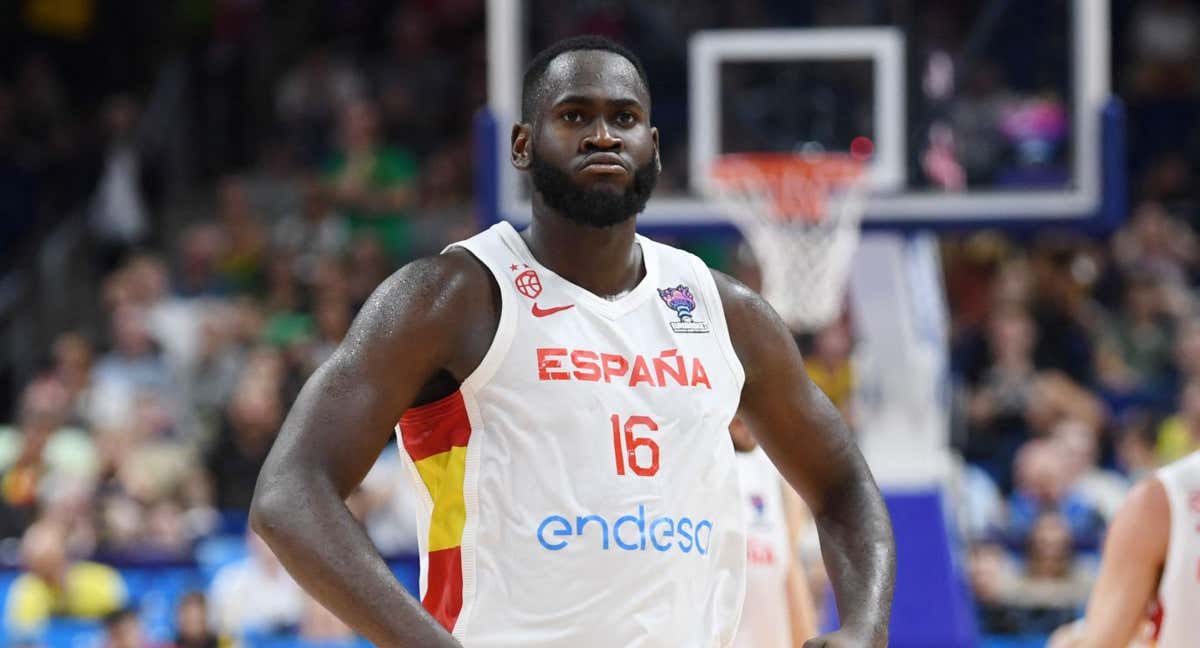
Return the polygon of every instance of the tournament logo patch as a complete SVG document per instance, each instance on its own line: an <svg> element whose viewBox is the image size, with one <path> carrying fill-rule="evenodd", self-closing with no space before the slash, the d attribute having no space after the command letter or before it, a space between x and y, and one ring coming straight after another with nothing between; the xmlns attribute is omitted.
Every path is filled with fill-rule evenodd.
<svg viewBox="0 0 1200 648"><path fill-rule="evenodd" d="M765 506L766 504L764 496L760 493L750 493L749 500L753 510L752 518L748 523L753 527L759 529L771 529L773 525L766 515Z"/></svg>
<svg viewBox="0 0 1200 648"><path fill-rule="evenodd" d="M689 288L685 285L680 285L663 289L658 289L658 294L668 308L675 312L680 320L669 323L671 328L675 333L709 333L709 326L706 322L695 320L693 313L697 307L697 303Z"/></svg>

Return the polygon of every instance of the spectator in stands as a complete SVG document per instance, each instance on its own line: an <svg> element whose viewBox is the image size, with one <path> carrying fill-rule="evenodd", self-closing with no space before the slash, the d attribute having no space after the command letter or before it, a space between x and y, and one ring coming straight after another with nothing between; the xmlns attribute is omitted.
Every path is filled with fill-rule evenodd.
<svg viewBox="0 0 1200 648"><path fill-rule="evenodd" d="M399 453L405 451L389 444L365 477L356 495L355 514L363 523L370 538L384 557L415 555L418 549L417 500Z"/></svg>
<svg viewBox="0 0 1200 648"><path fill-rule="evenodd" d="M1005 82L1003 67L993 60L982 60L973 65L966 81L963 94L954 101L951 110L951 123L947 125L958 135L959 145L951 154L958 152L961 160L962 167L959 172L966 171L966 181L973 185L993 183L1006 145L999 126L1004 115L1019 98Z"/></svg>
<svg viewBox="0 0 1200 648"><path fill-rule="evenodd" d="M76 424L84 422L91 386L91 375L94 353L92 345L87 338L77 332L66 332L56 338L52 348L54 366L52 372L53 379L66 390L70 402L69 411L69 422Z"/></svg>
<svg viewBox="0 0 1200 648"><path fill-rule="evenodd" d="M152 648L153 644L147 640L136 608L127 607L105 616L104 620L105 634L104 648Z"/></svg>
<svg viewBox="0 0 1200 648"><path fill-rule="evenodd" d="M1027 275L1027 266L1018 258L1012 258L1010 242L997 232L987 230L965 236L962 240L949 239L943 243L943 259L946 296L955 307L951 335L958 345L977 343L978 332L985 327L994 304L1024 304L1027 300L1027 290L1018 298L998 294L1002 276ZM963 372L969 374L969 379L974 380L976 367L964 367Z"/></svg>
<svg viewBox="0 0 1200 648"><path fill-rule="evenodd" d="M433 151L443 140L439 135L443 126L453 114L459 94L463 92L456 59L439 50L429 4L399 4L387 21L388 48L376 72L376 82L380 92L381 126L390 139L404 141L424 157ZM426 105L439 105L442 110L426 110Z"/></svg>
<svg viewBox="0 0 1200 648"><path fill-rule="evenodd" d="M127 595L123 579L114 568L86 561L72 561L65 553L66 541L64 528L47 520L30 526L21 542L21 559L25 572L11 585L6 606L6 626L13 632L33 632L40 628L53 617L59 616L86 619L99 619L121 608L125 603Z"/></svg>
<svg viewBox="0 0 1200 648"><path fill-rule="evenodd" d="M364 304L374 290L392 271L392 265L383 247L375 238L360 236L352 242L349 255L349 286L350 296L356 310Z"/></svg>
<svg viewBox="0 0 1200 648"><path fill-rule="evenodd" d="M1129 221L1111 237L1112 258L1123 271L1131 271L1140 267L1168 286L1186 286L1192 271L1200 260L1200 249L1195 232L1174 216L1159 202L1145 201L1136 206Z"/></svg>
<svg viewBox="0 0 1200 648"><path fill-rule="evenodd" d="M292 270L292 259L280 250L268 262L266 282L267 290L264 303L268 316L264 325L263 336L265 341L280 347L285 347L291 344L304 341L311 336L313 324L311 315L305 309L303 289Z"/></svg>
<svg viewBox="0 0 1200 648"><path fill-rule="evenodd" d="M478 230L474 204L472 167L473 151L469 138L460 135L457 142L449 142L427 158L422 158L420 182L420 219L415 221L416 232L414 247L417 256L438 254L447 242L468 238Z"/></svg>
<svg viewBox="0 0 1200 648"><path fill-rule="evenodd" d="M997 483L1004 487L1010 483L1009 468L1017 447L1027 436L1025 414L1031 398L1036 372L1033 356L1036 340L1036 333L1032 319L1023 307L1013 304L998 306L991 316L987 330L987 343L990 363L970 392L967 413L970 428L965 454L968 459L979 463Z"/></svg>
<svg viewBox="0 0 1200 648"><path fill-rule="evenodd" d="M1133 271L1126 274L1122 307L1109 323L1096 348L1096 366L1098 377L1105 387L1117 393L1146 392L1160 388L1167 379L1174 331L1163 304L1161 282L1148 271Z"/></svg>
<svg viewBox="0 0 1200 648"><path fill-rule="evenodd" d="M964 462L957 476L957 483L948 491L955 499L958 527L966 542L972 544L987 540L1003 525L1005 500L999 489L987 473L977 466Z"/></svg>
<svg viewBox="0 0 1200 648"><path fill-rule="evenodd" d="M1156 449L1157 437L1157 427L1150 412L1139 410L1133 410L1125 413L1119 422L1115 436L1115 449L1117 465L1124 471L1131 483L1135 483L1156 470L1160 465Z"/></svg>
<svg viewBox="0 0 1200 648"><path fill-rule="evenodd" d="M306 375L312 372L331 355L348 331L352 317L351 307L344 296L330 294L317 298L314 307L314 317L316 328L316 337L312 344L305 366Z"/></svg>
<svg viewBox="0 0 1200 648"><path fill-rule="evenodd" d="M339 127L339 151L326 165L326 191L334 208L346 214L352 235L366 234L378 241L393 265L408 260L411 254L411 229L408 210L416 203L417 162L410 153L386 144L380 138L377 109L373 103L365 100L350 102L341 112Z"/></svg>
<svg viewBox="0 0 1200 648"><path fill-rule="evenodd" d="M1008 633L1047 633L1065 621L1072 620L1086 600L1095 576L1076 556L1068 523L1059 513L1045 512L1038 516L1030 534L1023 566L994 545L979 546L973 551L970 560L970 572L973 589L981 607L983 625L986 631Z"/></svg>
<svg viewBox="0 0 1200 648"><path fill-rule="evenodd" d="M1158 432L1157 449L1159 460L1163 465L1179 459L1200 447L1200 378L1188 380L1181 393L1178 412L1166 419L1162 424Z"/></svg>
<svg viewBox="0 0 1200 648"><path fill-rule="evenodd" d="M143 175L148 169L143 167L143 147L137 130L140 116L140 107L135 99L126 95L117 95L107 99L103 111L103 123L106 131L107 149L104 154L102 175L91 201L89 217L93 228L102 246L101 270L111 269L124 251L142 242L150 233L150 216Z"/></svg>
<svg viewBox="0 0 1200 648"><path fill-rule="evenodd" d="M217 261L217 267L227 285L238 293L255 292L261 287L268 251L268 233L260 217L252 208L243 179L231 176L222 180L218 189L218 218L226 242L222 255Z"/></svg>
<svg viewBox="0 0 1200 648"><path fill-rule="evenodd" d="M250 551L246 558L221 568L215 575L209 590L211 625L219 634L241 637L245 632L270 633L295 629L302 620L306 596L287 573L267 546L253 531L247 531L246 540Z"/></svg>
<svg viewBox="0 0 1200 648"><path fill-rule="evenodd" d="M1067 481L1074 484L1073 489L1086 504L1101 514L1106 525L1114 517L1130 487L1129 481L1117 472L1099 466L1099 451L1100 433L1081 421L1066 420L1053 427L1051 440L1059 445L1068 469Z"/></svg>
<svg viewBox="0 0 1200 648"><path fill-rule="evenodd" d="M328 46L320 45L306 52L300 63L286 73L279 84L276 94L276 107L283 126L306 159L313 161L322 159L328 150L329 138L338 114L347 104L365 95L366 85L359 70L347 60L333 52Z"/></svg>
<svg viewBox="0 0 1200 648"><path fill-rule="evenodd" d="M348 245L349 235L345 220L334 212L318 178L309 177L304 181L299 211L285 214L275 225L272 237L275 248L286 253L293 260L292 271L301 282L312 283L322 260L330 256L340 255Z"/></svg>
<svg viewBox="0 0 1200 648"><path fill-rule="evenodd" d="M183 231L179 246L177 275L174 284L174 292L181 297L221 297L229 291L216 269L218 260L223 254L225 243L222 231L217 224L210 222L203 222L189 226Z"/></svg>
<svg viewBox="0 0 1200 648"><path fill-rule="evenodd" d="M1170 380L1163 386L1163 391L1170 395L1170 402L1164 403L1155 402L1151 405L1169 407L1175 404L1173 399L1180 393L1188 381L1195 379L1200 379L1200 318L1193 317L1182 319L1177 327L1174 345Z"/></svg>
<svg viewBox="0 0 1200 648"><path fill-rule="evenodd" d="M169 272L166 262L158 255L145 253L134 256L122 266L120 273L129 290L132 301L146 309L146 326L155 342L161 347L164 358L175 379L184 379L196 360L197 350L204 313L210 304L208 300L182 298L174 295L170 291Z"/></svg>
<svg viewBox="0 0 1200 648"><path fill-rule="evenodd" d="M98 537L96 515L93 498L95 486L93 479L64 482L47 483L43 486L39 498L40 512L39 519L59 526L63 530L66 554L70 556L86 557L94 555L98 544Z"/></svg>
<svg viewBox="0 0 1200 648"><path fill-rule="evenodd" d="M246 355L238 339L239 328L243 315L240 309L241 304L248 304L257 309L256 301L248 297L238 302L223 301L211 304L198 317L199 328L195 361L183 380L187 385L188 408L203 429L213 429L225 405L232 395Z"/></svg>
<svg viewBox="0 0 1200 648"><path fill-rule="evenodd" d="M1139 4L1128 27L1136 59L1132 66L1134 90L1142 94L1189 95L1195 93L1197 82L1195 63L1200 50L1200 13L1193 4L1182 0L1147 0Z"/></svg>
<svg viewBox="0 0 1200 648"><path fill-rule="evenodd" d="M813 350L805 356L805 367L810 377L840 411L849 424L853 424L851 405L854 387L853 374L850 355L853 347L848 320L839 320L817 332L813 340Z"/></svg>
<svg viewBox="0 0 1200 648"><path fill-rule="evenodd" d="M211 449L207 459L207 465L215 486L215 505L222 510L248 510L257 477L281 423L283 413L280 394L282 375L277 354L269 351L259 351L257 359L247 363L224 417L215 446Z"/></svg>
<svg viewBox="0 0 1200 648"><path fill-rule="evenodd" d="M177 605L175 620L176 634L172 648L231 648L236 644L229 639L218 636L210 627L208 603L204 592L193 591L185 594Z"/></svg>
<svg viewBox="0 0 1200 648"><path fill-rule="evenodd" d="M139 562L186 559L197 537L209 531L214 523L207 487L196 483L203 480L196 449L189 444L168 440L139 438L135 435L114 439L119 433L108 432L105 443L116 443L111 449L109 471L97 494L96 505L101 514L101 531L102 547L106 555Z"/></svg>
<svg viewBox="0 0 1200 648"><path fill-rule="evenodd" d="M1070 462L1062 446L1048 439L1036 439L1026 443L1017 454L1014 467L1016 488L1009 500L1009 516L1004 534L1012 547L1028 547L1039 519L1046 513L1060 514L1068 527L1074 546L1084 549L1093 549L1097 547L1103 527L1102 517L1075 489L1070 468Z"/></svg>
<svg viewBox="0 0 1200 648"><path fill-rule="evenodd" d="M1035 363L1039 369L1053 369L1063 372L1076 383L1086 384L1091 380L1093 369L1093 331L1098 319L1098 313L1088 291L1089 287L1073 271L1073 266L1078 257L1080 243L1076 240L1048 237L1037 242L1033 256L1034 296L1031 306L1037 332L1037 345L1034 353Z"/></svg>
<svg viewBox="0 0 1200 648"><path fill-rule="evenodd" d="M21 397L18 423L15 428L0 427L0 538L19 537L36 516L40 499L50 486L64 490L71 486L88 488L98 468L96 451L92 441L83 430L63 426L69 417L72 404L69 393L56 379L41 379L28 386Z"/></svg>
<svg viewBox="0 0 1200 648"><path fill-rule="evenodd" d="M166 403L172 403L179 396L178 386L157 344L150 334L148 326L148 311L143 305L123 304L116 307L111 316L113 342L113 349L101 358L93 372L95 390L91 420L95 424L105 427L118 427L129 423L133 415L136 401L141 392L154 393Z"/></svg>
<svg viewBox="0 0 1200 648"><path fill-rule="evenodd" d="M1068 420L1081 422L1092 429L1102 429L1108 419L1109 414L1105 405L1093 391L1073 381L1060 371L1040 371L1030 389L1030 395L1025 414L1025 419L1030 435L1037 437L1049 436L1057 424Z"/></svg>

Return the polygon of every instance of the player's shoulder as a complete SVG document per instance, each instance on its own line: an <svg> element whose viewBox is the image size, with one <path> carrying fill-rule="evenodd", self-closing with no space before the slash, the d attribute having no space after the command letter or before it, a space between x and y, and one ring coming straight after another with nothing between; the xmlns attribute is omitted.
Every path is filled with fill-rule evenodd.
<svg viewBox="0 0 1200 648"><path fill-rule="evenodd" d="M1145 477L1132 487L1116 516L1109 534L1110 542L1122 545L1111 550L1123 554L1134 554L1154 557L1159 560L1164 559L1170 531L1170 503L1166 488L1158 475Z"/></svg>
<svg viewBox="0 0 1200 648"><path fill-rule="evenodd" d="M775 330L786 327L775 311L761 295L737 279L721 271L709 268L726 316L731 336L740 333L752 335L754 331Z"/></svg>
<svg viewBox="0 0 1200 648"><path fill-rule="evenodd" d="M442 254L419 258L401 267L380 284L363 308L364 312L373 313L395 321L421 319L451 327L456 322L478 316L484 317L496 307L496 286L488 270L474 255L462 248L452 247Z"/></svg>
<svg viewBox="0 0 1200 648"><path fill-rule="evenodd" d="M1140 480L1130 489L1124 504L1124 508L1145 515L1153 516L1169 514L1169 501L1165 485L1158 475L1151 475Z"/></svg>
<svg viewBox="0 0 1200 648"><path fill-rule="evenodd" d="M798 352L789 330L780 317L761 295L740 281L718 270L710 269L722 306L731 344L746 373L748 382L753 382L756 375L768 376L779 366L782 359L790 357L790 353Z"/></svg>

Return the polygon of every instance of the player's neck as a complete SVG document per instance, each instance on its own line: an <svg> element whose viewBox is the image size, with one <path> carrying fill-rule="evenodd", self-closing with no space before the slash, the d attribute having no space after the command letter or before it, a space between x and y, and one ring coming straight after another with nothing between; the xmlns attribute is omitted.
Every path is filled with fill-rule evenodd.
<svg viewBox="0 0 1200 648"><path fill-rule="evenodd" d="M636 226L635 217L609 227L600 228L580 224L554 213L536 213L533 222L521 234L535 259L544 266L570 282L601 297L617 295L633 289L645 274L640 247L634 245Z"/></svg>

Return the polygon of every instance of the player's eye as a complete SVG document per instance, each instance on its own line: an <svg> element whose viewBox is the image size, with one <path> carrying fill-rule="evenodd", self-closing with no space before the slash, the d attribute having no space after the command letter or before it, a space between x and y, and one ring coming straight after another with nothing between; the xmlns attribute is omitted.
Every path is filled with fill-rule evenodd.
<svg viewBox="0 0 1200 648"><path fill-rule="evenodd" d="M572 123L579 123L583 121L583 115L579 111L569 110L562 113L561 118L565 121Z"/></svg>
<svg viewBox="0 0 1200 648"><path fill-rule="evenodd" d="M636 121L636 116L632 113L628 111L622 111L616 116L616 120L619 125L626 126L632 126Z"/></svg>

